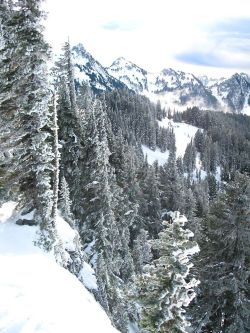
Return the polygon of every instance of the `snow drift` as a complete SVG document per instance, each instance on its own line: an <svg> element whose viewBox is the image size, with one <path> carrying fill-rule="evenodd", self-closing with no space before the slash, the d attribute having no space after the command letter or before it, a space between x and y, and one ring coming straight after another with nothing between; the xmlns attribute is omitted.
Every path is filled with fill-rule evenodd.
<svg viewBox="0 0 250 333"><path fill-rule="evenodd" d="M15 209L15 203L10 202L3 205L0 209L0 265L1 269L0 280L0 332L5 333L67 333L71 332L78 333L98 333L102 332L109 333L118 333L111 323L105 312L95 300L93 296L81 283L77 278L68 271L58 265L52 255L45 253L39 248L34 246L34 240L36 240L37 227L23 226L19 226L14 223L16 218L12 215ZM63 229L65 238L65 230L69 227L64 225ZM62 218L59 223L67 224ZM87 274L89 276L89 267Z"/></svg>

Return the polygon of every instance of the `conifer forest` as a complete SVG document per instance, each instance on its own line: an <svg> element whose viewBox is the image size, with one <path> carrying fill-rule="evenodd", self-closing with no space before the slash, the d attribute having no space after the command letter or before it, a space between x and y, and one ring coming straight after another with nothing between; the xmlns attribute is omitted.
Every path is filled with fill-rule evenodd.
<svg viewBox="0 0 250 333"><path fill-rule="evenodd" d="M116 333L250 333L250 117L241 112L228 112L210 107L187 106L184 111L153 100L111 74L103 67L102 71L106 76L100 77L94 58L81 45L73 46L67 39L58 54L53 57L50 45L46 42L43 32L45 19L40 0L0 0L0 206L6 207L6 203L15 203L13 214L4 220L4 209L0 210L0 276L12 270L14 265L7 248L20 246L15 255L20 256L23 249L19 243L31 245L33 255L45 256L80 288L84 288L93 302L97 303L106 324L98 330L93 327L77 326L71 321L72 327L67 333ZM56 328L44 329L42 325L20 326L26 317L9 301L7 284L4 289L0 287L0 331L6 333L65 333ZM53 279L53 273L44 264L39 284L44 293L43 281ZM24 280L31 281L39 262L35 265L29 264ZM89 315L78 305L77 315L84 323ZM69 304L65 301L64 308L69 316L74 312L73 301ZM44 311L53 298L52 293L40 310L41 317L45 318ZM7 309L13 314L12 325L8 318ZM20 316L19 324L13 325L16 315ZM28 234L32 231L35 236L30 240ZM69 296L72 290L65 285ZM87 271L91 273L91 278L86 278ZM41 301L38 296L34 307Z"/></svg>

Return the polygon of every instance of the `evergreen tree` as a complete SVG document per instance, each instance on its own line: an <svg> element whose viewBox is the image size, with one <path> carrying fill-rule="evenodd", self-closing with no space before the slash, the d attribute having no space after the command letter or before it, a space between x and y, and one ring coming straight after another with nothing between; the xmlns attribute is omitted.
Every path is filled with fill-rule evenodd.
<svg viewBox="0 0 250 333"><path fill-rule="evenodd" d="M72 202L72 212L77 220L81 219L81 213L82 213L80 200L81 196L80 186L81 182L81 172L82 167L81 162L81 153L82 149L81 138L81 134L80 113L77 107L76 95L74 79L74 73L70 46L69 42L66 42L63 47L63 52L53 71L54 73L55 84L57 88L57 94L58 98L57 103L57 107L59 131L58 134L60 146L61 159L60 172L62 178L63 176L69 185L70 193L70 199Z"/></svg>
<svg viewBox="0 0 250 333"><path fill-rule="evenodd" d="M61 184L60 197L59 206L62 213L62 215L69 224L73 227L74 227L74 220L71 209L72 203L70 197L70 192L69 187L64 176L61 179Z"/></svg>
<svg viewBox="0 0 250 333"><path fill-rule="evenodd" d="M51 114L49 110L49 97L46 64L48 57L48 45L44 42L40 21L43 15L40 9L40 1L28 0L20 1L8 1L9 7L6 1L1 2L3 11L1 15L1 83L0 110L2 122L1 139L1 150L8 156L4 169L6 180L10 185L12 191L17 191L20 195L20 204L30 211L35 209L35 219L41 227L44 233L43 242L46 248L50 248L54 240L54 223L52 217L52 196L51 181L53 170L52 136L50 131L51 119Z"/></svg>
<svg viewBox="0 0 250 333"><path fill-rule="evenodd" d="M217 182L215 176L212 174L208 174L207 178L208 186L209 196L209 200L212 200L216 198L217 194Z"/></svg>
<svg viewBox="0 0 250 333"><path fill-rule="evenodd" d="M137 274L141 274L145 265L150 263L152 258L151 247L151 246L148 240L148 231L141 229L137 237L134 241L133 248L133 255L135 267L135 271Z"/></svg>
<svg viewBox="0 0 250 333"><path fill-rule="evenodd" d="M205 217L209 210L209 193L208 184L206 180L201 182L200 183L195 185L194 190L195 199L196 203L196 210L195 215L198 217Z"/></svg>
<svg viewBox="0 0 250 333"><path fill-rule="evenodd" d="M196 152L195 147L192 141L187 145L183 159L183 164L185 172L186 172L189 174L191 174L193 171L195 167Z"/></svg>
<svg viewBox="0 0 250 333"><path fill-rule="evenodd" d="M161 201L161 208L169 210L179 210L184 213L184 184L182 176L178 172L176 162L176 158L175 151L171 151L168 160L166 164L161 167L160 172L160 179Z"/></svg>
<svg viewBox="0 0 250 333"><path fill-rule="evenodd" d="M250 310L249 301L249 295L250 291L249 282L250 275L249 246L250 230L249 226L250 218L250 210L249 206L250 198L250 182L249 177L241 174L237 174L234 181L226 185L224 190L215 201L208 216L202 221L204 239L201 244L201 254L199 264L199 278L201 282L197 300L192 309L193 315L193 332L200 332L244 333L250 331L250 323L249 314Z"/></svg>
<svg viewBox="0 0 250 333"><path fill-rule="evenodd" d="M145 222L146 228L149 232L152 238L156 238L161 229L161 225L160 221L161 217L161 205L160 201L159 180L156 171L157 167L158 169L158 165L154 165L147 168L147 172L143 184L142 190L144 195L144 199L146 204L144 215Z"/></svg>
<svg viewBox="0 0 250 333"><path fill-rule="evenodd" d="M122 320L122 315L127 316L122 297L125 282L130 278L134 271L132 258L129 247L130 237L129 227L133 221L134 211L130 207L128 201L121 188L117 186L115 174L114 170L110 163L110 159L111 153L109 149L107 130L109 126L104 102L99 100L94 100L91 108L87 110L86 119L86 129L84 139L85 144L83 152L85 159L82 187L83 191L83 214L81 228L81 236L85 243L94 242L94 250L98 258L96 267L96 271L99 290L99 296L101 303L107 310L114 321L116 326L120 328ZM123 308L124 313L118 313ZM122 332L126 332L126 327L124 327Z"/></svg>
<svg viewBox="0 0 250 333"><path fill-rule="evenodd" d="M159 258L154 260L150 265L145 266L143 274L138 278L137 285L138 289L137 296L141 306L140 321L142 327L148 332L156 333L157 332L185 332L189 324L185 315L185 309L194 297L194 288L198 282L190 275L190 269L193 265L190 261L190 256L198 251L198 245L189 239L194 236L191 231L183 228L187 220L183 217L178 217L178 213L172 224L164 222L165 229L159 235L159 239L152 241L152 247L159 252Z"/></svg>

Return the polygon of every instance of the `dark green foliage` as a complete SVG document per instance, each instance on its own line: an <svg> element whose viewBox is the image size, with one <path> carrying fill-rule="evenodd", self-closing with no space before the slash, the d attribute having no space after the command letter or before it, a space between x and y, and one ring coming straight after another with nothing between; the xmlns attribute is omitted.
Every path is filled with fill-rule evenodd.
<svg viewBox="0 0 250 333"><path fill-rule="evenodd" d="M81 194L79 186L81 182L82 167L81 164L81 153L82 149L81 136L81 126L83 126L77 104L74 80L74 74L72 61L71 50L69 42L66 42L63 47L63 53L58 61L57 60L56 66L53 70L55 85L57 92L57 104L58 122L59 128L58 135L60 146L61 161L60 166L60 180L63 176L67 184L69 185L70 199L72 202L71 210L77 222L81 217ZM89 97L87 90L85 94L85 100L82 94L82 104L87 105L88 95Z"/></svg>
<svg viewBox="0 0 250 333"><path fill-rule="evenodd" d="M178 171L176 161L176 157L175 152L170 152L170 154L167 163L160 168L160 179L161 201L161 205L162 209L172 210L173 211L177 210L183 212L184 212L184 182L183 177Z"/></svg>
<svg viewBox="0 0 250 333"><path fill-rule="evenodd" d="M191 108L180 114L174 116L174 120L183 121L203 129L204 131L197 131L194 141L197 151L200 152L201 158L205 168L209 172L215 172L218 165L222 168L222 180L227 181L234 177L235 170L250 173L250 117L243 115L231 114L219 112L204 111L197 108Z"/></svg>
<svg viewBox="0 0 250 333"><path fill-rule="evenodd" d="M189 174L191 174L195 168L196 154L196 149L194 145L192 139L191 141L187 146L183 159L183 163L184 171L188 173Z"/></svg>
<svg viewBox="0 0 250 333"><path fill-rule="evenodd" d="M250 265L250 249L249 245L250 233L250 208L249 204L250 200L250 179L245 175L237 173L234 181L226 185L212 206L210 212L202 222L202 228L203 236L200 243L201 249L201 255L198 264L199 271L198 276L201 282L199 290L199 296L193 307L193 332L208 332L239 333L249 332L250 328L250 307L249 303L250 289L249 283L250 275L249 271Z"/></svg>
<svg viewBox="0 0 250 333"><path fill-rule="evenodd" d="M165 151L171 143L171 134L170 130L159 127L157 120L161 120L165 113L161 108L158 102L157 107L149 101L146 97L123 90L125 91L115 91L106 94L106 99L108 107L109 107L108 114L111 121L113 131L116 135L120 129L123 135L128 142L133 144L137 143L141 143L149 147L154 150L158 147L163 151Z"/></svg>

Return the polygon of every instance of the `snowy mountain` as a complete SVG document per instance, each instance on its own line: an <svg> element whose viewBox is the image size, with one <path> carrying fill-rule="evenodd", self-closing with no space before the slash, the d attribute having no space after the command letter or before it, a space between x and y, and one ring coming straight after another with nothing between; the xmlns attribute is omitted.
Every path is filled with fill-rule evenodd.
<svg viewBox="0 0 250 333"><path fill-rule="evenodd" d="M236 113L240 113L240 112L248 114L250 113L250 78L247 74L243 73L240 74L236 73L231 77L220 82L218 82L211 86L212 93L217 99L222 107L227 111Z"/></svg>
<svg viewBox="0 0 250 333"><path fill-rule="evenodd" d="M191 73L187 73L180 71L176 71L170 68L171 69L165 69L157 76L154 84L155 88L153 92L159 100L161 100L164 104L177 107L178 108L186 108L186 106L194 106L194 105L202 107L205 106L209 108L215 109L217 106L217 102L213 95L211 94L210 90L205 87L202 82Z"/></svg>
<svg viewBox="0 0 250 333"><path fill-rule="evenodd" d="M150 73L127 60L123 58L117 58L108 69L109 74L114 76L121 81L130 89L138 93L144 94L154 101L160 100L164 106L179 107L184 106L186 109L186 105L195 101L194 105L202 106L206 105L209 107L215 108L217 104L216 99L212 96L210 91L205 88L201 81L198 80L194 75L171 69L164 69L159 73Z"/></svg>
<svg viewBox="0 0 250 333"><path fill-rule="evenodd" d="M109 73L111 75L122 82L130 89L138 93L143 93L143 92L148 90L148 72L122 57L118 58L118 60L117 58L107 70Z"/></svg>
<svg viewBox="0 0 250 333"><path fill-rule="evenodd" d="M243 73L234 75L230 78L219 78L221 79L208 78L206 75L197 77L193 74L175 70L170 68L164 69L159 73L150 73L134 64L122 58L118 58L108 69L109 74L114 76L132 90L138 93L142 93L154 101L160 100L163 105L180 109L184 109L190 106L197 106L203 108L215 110L220 110L238 113L249 113L250 107L250 85L250 77Z"/></svg>
<svg viewBox="0 0 250 333"><path fill-rule="evenodd" d="M197 106L204 109L219 110L236 113L250 113L250 78L246 73L236 74L229 78L221 78L219 79L209 78L205 75L201 76L196 76L190 73L179 71L169 68L164 69L159 73L151 73L122 57L115 60L110 67L105 68L86 51L82 44L73 47L73 56L76 80L80 83L87 82L95 93L107 90L127 88L137 93L145 95L155 102L160 101L163 106L183 110L188 107Z"/></svg>
<svg viewBox="0 0 250 333"><path fill-rule="evenodd" d="M90 86L94 92L98 92L107 90L118 89L122 89L127 87L121 82L114 77L110 75L107 71L98 61L93 58L91 54L87 52L82 44L77 44L79 45L74 46L72 50L73 54L73 59L75 70L75 76L78 83L87 82Z"/></svg>

